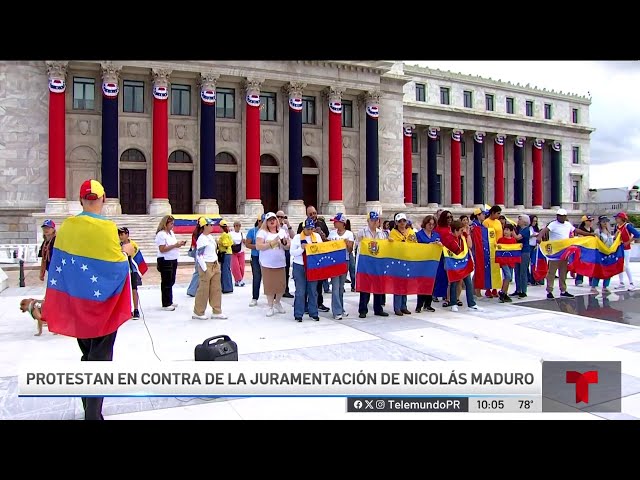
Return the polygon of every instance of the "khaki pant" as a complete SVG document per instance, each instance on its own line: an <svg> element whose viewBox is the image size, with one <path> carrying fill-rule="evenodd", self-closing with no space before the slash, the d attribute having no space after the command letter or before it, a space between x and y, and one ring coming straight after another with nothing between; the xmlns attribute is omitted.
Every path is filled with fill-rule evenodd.
<svg viewBox="0 0 640 480"><path fill-rule="evenodd" d="M203 271L198 264L199 283L195 298L194 314L204 316L207 306L207 301L211 306L214 314L218 314L222 313L221 306L222 291L221 284L221 269L218 262L206 262L207 271Z"/></svg>
<svg viewBox="0 0 640 480"><path fill-rule="evenodd" d="M548 261L548 273L546 279L547 283L546 288L547 293L552 293L554 285L556 271L558 271L560 288L560 292L566 292L567 290L566 280L568 268L568 264L567 260L562 260L558 261Z"/></svg>

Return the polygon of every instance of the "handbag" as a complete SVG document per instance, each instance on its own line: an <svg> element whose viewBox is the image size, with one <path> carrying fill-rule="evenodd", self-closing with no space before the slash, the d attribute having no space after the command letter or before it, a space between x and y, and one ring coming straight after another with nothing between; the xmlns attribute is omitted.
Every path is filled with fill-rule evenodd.
<svg viewBox="0 0 640 480"><path fill-rule="evenodd" d="M243 234L241 234L241 243L235 244L234 243L231 247L233 253L238 253L242 250L242 246L243 246L242 242L244 239Z"/></svg>

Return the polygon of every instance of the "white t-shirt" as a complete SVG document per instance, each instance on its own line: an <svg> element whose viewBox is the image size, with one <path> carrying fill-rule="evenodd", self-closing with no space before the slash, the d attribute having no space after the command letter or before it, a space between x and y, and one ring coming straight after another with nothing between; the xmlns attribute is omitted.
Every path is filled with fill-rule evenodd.
<svg viewBox="0 0 640 480"><path fill-rule="evenodd" d="M285 251L282 245L280 243L277 248L270 248L266 250L260 250L259 261L261 266L268 268L284 268L286 265L286 260ZM267 243L277 238L282 239L287 237L282 229L277 232L279 233L271 233L259 228L256 238L256 243L258 238L262 238Z"/></svg>
<svg viewBox="0 0 640 480"><path fill-rule="evenodd" d="M354 241L354 236L352 232L348 230L345 230L343 234L339 235L337 229L332 229L334 230L331 230L328 237L327 238L328 241L339 240L341 239L347 241ZM346 259L349 260L349 254L347 251Z"/></svg>
<svg viewBox="0 0 640 480"><path fill-rule="evenodd" d="M230 232L230 235L234 243L234 244L238 244L242 243L243 237L243 236L242 232L235 232L235 230Z"/></svg>
<svg viewBox="0 0 640 480"><path fill-rule="evenodd" d="M164 245L167 246L171 246L176 244L177 240L173 231L168 233L163 230L156 234L155 243L158 247ZM178 260L180 253L179 248L175 248L163 253L158 249L157 257L161 257L167 260Z"/></svg>
<svg viewBox="0 0 640 480"><path fill-rule="evenodd" d="M314 242L308 237L306 238L304 243L301 242L301 234L295 235L291 242L291 246L290 250L292 262L300 265L304 265L303 255L304 249L305 244L310 243L322 243L322 240L319 234L313 232L312 234L314 238L315 242Z"/></svg>
<svg viewBox="0 0 640 480"><path fill-rule="evenodd" d="M196 245L197 251L204 247L203 258L205 262L218 262L217 249L217 242L212 234L207 235L201 234L198 238ZM199 251L195 254L198 255Z"/></svg>
<svg viewBox="0 0 640 480"><path fill-rule="evenodd" d="M575 228L570 222L566 221L563 224L555 220L546 225L550 232L549 239L551 241L558 240L569 239L572 232L574 232Z"/></svg>

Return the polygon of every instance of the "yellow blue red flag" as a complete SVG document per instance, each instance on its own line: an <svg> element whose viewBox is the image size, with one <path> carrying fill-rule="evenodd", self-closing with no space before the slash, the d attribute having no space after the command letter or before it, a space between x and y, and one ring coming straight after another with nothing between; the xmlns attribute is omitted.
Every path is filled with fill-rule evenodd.
<svg viewBox="0 0 640 480"><path fill-rule="evenodd" d="M305 253L303 257L306 273L307 281L317 281L340 276L346 274L348 270L347 250L345 240L336 240L318 243L309 243L305 244Z"/></svg>
<svg viewBox="0 0 640 480"><path fill-rule="evenodd" d="M442 253L442 246L434 244L411 243L373 239L364 239L360 242L356 271L356 283L358 291L379 294L411 295L415 294L426 295L432 295L439 263Z"/></svg>
<svg viewBox="0 0 640 480"><path fill-rule="evenodd" d="M180 214L178 215L173 215L174 219L174 228L173 230L175 234L191 234L194 230L198 222L198 219L202 217L211 218L214 220L214 226L213 233L222 233L222 228L218 225L223 218L219 215L189 214Z"/></svg>
<svg viewBox="0 0 640 480"><path fill-rule="evenodd" d="M115 223L100 216L85 213L64 220L58 231L47 278L47 287L42 315L46 320L51 332L77 338L94 338L110 334L131 317L131 302L130 269L127 256L122 251Z"/></svg>
<svg viewBox="0 0 640 480"><path fill-rule="evenodd" d="M622 272L624 268L624 247L621 241L620 235L618 235L611 246L606 246L599 237L585 236L575 237L567 239L542 242L540 246L540 251L549 261L560 260L568 260L568 270L577 274L594 278L603 279L610 278Z"/></svg>
<svg viewBox="0 0 640 480"><path fill-rule="evenodd" d="M455 254L450 250L446 248L443 248L444 260L444 266L450 283L459 281L465 278L473 272L474 268L474 263L468 247L468 245L464 237L461 237L463 242L463 249L461 253Z"/></svg>

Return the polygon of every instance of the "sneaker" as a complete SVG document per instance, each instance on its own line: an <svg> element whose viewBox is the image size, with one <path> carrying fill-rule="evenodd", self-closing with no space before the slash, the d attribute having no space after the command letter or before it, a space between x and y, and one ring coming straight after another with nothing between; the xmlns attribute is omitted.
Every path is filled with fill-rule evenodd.
<svg viewBox="0 0 640 480"><path fill-rule="evenodd" d="M548 292L546 298L549 299L553 299L555 298L553 294L554 293Z"/></svg>
<svg viewBox="0 0 640 480"><path fill-rule="evenodd" d="M626 287L624 283L621 283L619 284L614 288L619 289L626 289Z"/></svg>
<svg viewBox="0 0 640 480"><path fill-rule="evenodd" d="M319 321L321 319L318 317L312 317L315 321Z"/></svg>
<svg viewBox="0 0 640 480"><path fill-rule="evenodd" d="M602 294L605 295L607 295L611 293L611 291L607 288L603 288L602 290ZM596 292L597 294L597 289Z"/></svg>
<svg viewBox="0 0 640 480"><path fill-rule="evenodd" d="M274 315L274 309L273 307L269 307L266 313L267 318L268 317L270 317Z"/></svg>
<svg viewBox="0 0 640 480"><path fill-rule="evenodd" d="M454 312L458 312L458 307L457 305L453 305L452 307L451 305L451 311Z"/></svg>
<svg viewBox="0 0 640 480"><path fill-rule="evenodd" d="M170 306L162 307L162 310L169 311L173 311L177 308L175 306L171 305Z"/></svg>
<svg viewBox="0 0 640 480"><path fill-rule="evenodd" d="M217 314L213 313L210 318L213 319L227 319L228 317L222 313Z"/></svg>
<svg viewBox="0 0 640 480"><path fill-rule="evenodd" d="M172 307L177 308L178 306L178 304L174 303L170 306L174 306Z"/></svg>
<svg viewBox="0 0 640 480"><path fill-rule="evenodd" d="M470 309L478 311L482 311L484 310L477 305L472 305L474 306L469 307Z"/></svg>
<svg viewBox="0 0 640 480"><path fill-rule="evenodd" d="M341 320L343 319L342 315L336 315L332 318L334 318L334 320Z"/></svg>
<svg viewBox="0 0 640 480"><path fill-rule="evenodd" d="M505 293L503 298L503 302L506 303L512 303L512 300L510 296Z"/></svg>
<svg viewBox="0 0 640 480"><path fill-rule="evenodd" d="M281 314L285 314L285 310L281 303L279 302L274 304L274 308L277 313Z"/></svg>
<svg viewBox="0 0 640 480"><path fill-rule="evenodd" d="M359 314L359 318L366 318L367 314L362 312L360 313Z"/></svg>
<svg viewBox="0 0 640 480"><path fill-rule="evenodd" d="M290 292L286 292L283 294L283 298L294 298L294 294L293 296Z"/></svg>
<svg viewBox="0 0 640 480"><path fill-rule="evenodd" d="M258 301L256 299L252 299L249 305L251 307L257 306Z"/></svg>
<svg viewBox="0 0 640 480"><path fill-rule="evenodd" d="M520 292L518 295L519 298L526 298L527 296L527 294L523 292Z"/></svg>
<svg viewBox="0 0 640 480"><path fill-rule="evenodd" d="M318 310L322 312L328 312L330 309L327 307L323 305L318 305Z"/></svg>
<svg viewBox="0 0 640 480"><path fill-rule="evenodd" d="M630 284L628 290L629 291L634 291L635 289L635 288L634 284Z"/></svg>
<svg viewBox="0 0 640 480"><path fill-rule="evenodd" d="M132 317L132 319L136 320L140 318L140 315L138 309L134 309Z"/></svg>
<svg viewBox="0 0 640 480"><path fill-rule="evenodd" d="M495 289L492 290L492 295L494 298L498 298L499 296L498 291Z"/></svg>
<svg viewBox="0 0 640 480"><path fill-rule="evenodd" d="M590 290L590 294L594 294L597 295L598 291L597 288L593 287ZM604 294L604 290L603 288L603 292Z"/></svg>
<svg viewBox="0 0 640 480"><path fill-rule="evenodd" d="M242 287L244 287L246 285L244 281L240 281L242 282L239 282L239 286Z"/></svg>
<svg viewBox="0 0 640 480"><path fill-rule="evenodd" d="M209 318L205 315L201 315L193 314L191 318L193 319L202 320L206 320Z"/></svg>
<svg viewBox="0 0 640 480"><path fill-rule="evenodd" d="M348 317L350 315L346 312L342 312L344 313L342 314L344 317Z"/></svg>
<svg viewBox="0 0 640 480"><path fill-rule="evenodd" d="M302 318L299 317L295 317L295 320L298 322L302 322Z"/></svg>
<svg viewBox="0 0 640 480"><path fill-rule="evenodd" d="M236 281L235 283L234 281L234 286L237 287L241 286L238 284L240 283Z"/></svg>
<svg viewBox="0 0 640 480"><path fill-rule="evenodd" d="M574 298L574 295L570 293L567 291L563 292L561 292L560 296L568 298Z"/></svg>

